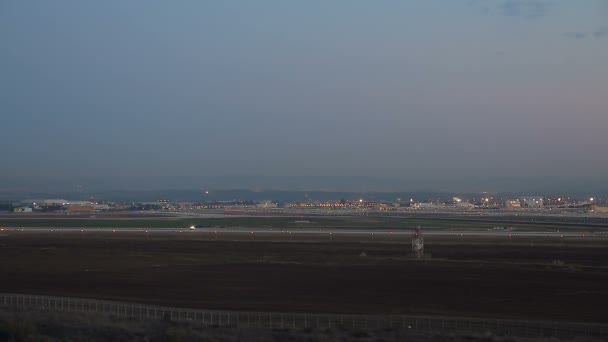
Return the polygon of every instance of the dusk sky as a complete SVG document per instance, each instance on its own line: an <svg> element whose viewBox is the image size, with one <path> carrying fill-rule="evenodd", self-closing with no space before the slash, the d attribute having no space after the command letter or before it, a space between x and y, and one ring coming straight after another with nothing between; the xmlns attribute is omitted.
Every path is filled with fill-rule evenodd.
<svg viewBox="0 0 608 342"><path fill-rule="evenodd" d="M314 177L358 176L409 181L444 180L470 182L478 178L509 178L604 179L608 172L608 0L386 1L5 1L0 1L0 142L3 148L0 181L104 180L122 184L145 181L158 187L183 186L199 187L219 176L244 179L238 186L248 187L247 176Z"/></svg>

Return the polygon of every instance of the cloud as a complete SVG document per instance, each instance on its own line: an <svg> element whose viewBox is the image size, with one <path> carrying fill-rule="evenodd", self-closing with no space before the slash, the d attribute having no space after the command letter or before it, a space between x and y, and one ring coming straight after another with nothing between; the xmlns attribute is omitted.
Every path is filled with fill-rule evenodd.
<svg viewBox="0 0 608 342"><path fill-rule="evenodd" d="M604 26L606 27L601 27L595 30L592 35L596 38L601 38L607 36L608 36L608 26Z"/></svg>
<svg viewBox="0 0 608 342"><path fill-rule="evenodd" d="M587 37L587 33L585 32L567 32L562 34L563 37L579 39L583 39Z"/></svg>
<svg viewBox="0 0 608 342"><path fill-rule="evenodd" d="M604 26L604 27L597 28L597 29L589 33L590 32L576 31L570 32L566 32L562 34L562 37L580 39L584 39L591 36L595 38L599 38L608 37L608 26Z"/></svg>
<svg viewBox="0 0 608 342"><path fill-rule="evenodd" d="M550 2L546 1L536 0L505 0L499 7L499 12L506 16L529 18L531 19L543 17L548 14L552 6Z"/></svg>

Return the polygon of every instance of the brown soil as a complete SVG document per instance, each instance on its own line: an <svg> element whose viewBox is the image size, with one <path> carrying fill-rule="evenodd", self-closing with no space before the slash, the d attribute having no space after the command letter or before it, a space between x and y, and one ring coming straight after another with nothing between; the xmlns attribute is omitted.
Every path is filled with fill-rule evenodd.
<svg viewBox="0 0 608 342"><path fill-rule="evenodd" d="M422 314L510 318L608 322L608 241L600 239L495 238L427 237L427 253L433 258L414 260L407 254L410 247L408 237L339 236L315 235L297 238L284 234L266 235L264 241L246 234L140 233L44 233L13 232L0 235L0 292L47 294L120 300L212 309L387 314Z"/></svg>

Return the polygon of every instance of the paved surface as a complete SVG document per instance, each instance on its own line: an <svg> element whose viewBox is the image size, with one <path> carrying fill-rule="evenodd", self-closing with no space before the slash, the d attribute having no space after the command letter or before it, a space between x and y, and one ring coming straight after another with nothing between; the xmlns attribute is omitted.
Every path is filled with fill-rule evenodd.
<svg viewBox="0 0 608 342"><path fill-rule="evenodd" d="M198 228L194 229L184 228L137 228L88 228L68 227L64 228L46 227L4 227L0 231L5 233L10 232L78 232L82 233L89 232L105 232L110 233L133 232L141 232L143 233L152 232L156 233L161 232L174 233L178 232L192 234L275 234L279 233L297 235L303 234L332 235L358 235L362 236L367 235L404 235L408 236L412 234L411 230L407 229L397 230L380 230L337 228L297 228L293 229L265 228L251 228L245 227L223 228ZM482 236L495 237L502 236L509 237L513 236L528 237L585 237L608 238L608 232L590 232L582 231L578 232L543 231L519 231L506 229L494 230L482 230L478 229L464 230L452 230L426 229L423 235L430 236Z"/></svg>

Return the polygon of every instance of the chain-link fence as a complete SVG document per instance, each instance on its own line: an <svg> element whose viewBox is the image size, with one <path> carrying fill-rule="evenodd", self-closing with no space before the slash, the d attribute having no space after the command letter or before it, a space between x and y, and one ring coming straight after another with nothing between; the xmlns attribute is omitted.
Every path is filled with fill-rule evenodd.
<svg viewBox="0 0 608 342"><path fill-rule="evenodd" d="M387 329L400 329L416 332L469 333L501 335L519 337L542 338L554 337L559 338L591 337L601 339L608 338L608 325L567 322L533 321L443 317L410 316L398 315L351 315L295 313L222 311L190 309L89 299L0 293L0 306L7 308L17 308L49 311L82 313L103 315L128 320L156 320L163 319L175 321L183 321L212 326L287 329L330 329L334 328L360 330Z"/></svg>

